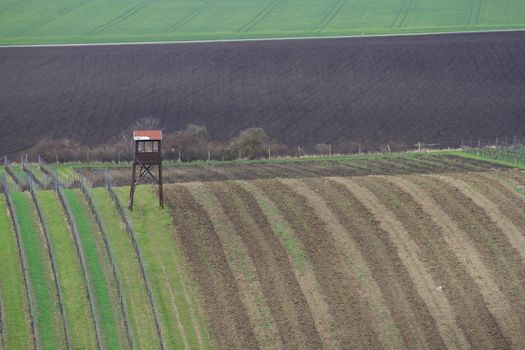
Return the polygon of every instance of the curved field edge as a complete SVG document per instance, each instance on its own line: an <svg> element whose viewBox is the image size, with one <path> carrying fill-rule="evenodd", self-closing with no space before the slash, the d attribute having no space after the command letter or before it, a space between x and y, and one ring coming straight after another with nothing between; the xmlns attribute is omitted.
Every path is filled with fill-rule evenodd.
<svg viewBox="0 0 525 350"><path fill-rule="evenodd" d="M405 9L404 19L396 26L390 25L399 17L398 8L386 6L376 17L375 4L347 4L343 1L336 1L334 10L327 14L315 3L307 17L301 7L310 5L294 5L293 1L269 2L263 10L257 6L244 6L239 2L225 6L219 1L210 1L204 5L197 2L186 8L179 6L176 13L170 13L170 6L151 6L151 1L140 4L134 8L127 8L120 5L106 6L103 11L83 6L61 8L59 0L39 10L36 6L18 9L14 7L4 9L0 8L0 18L4 23L0 28L0 43L9 45L79 43L158 42L217 40L318 38L327 37L462 32L521 29L525 28L525 19L514 14L524 6L514 0L515 6L504 6L504 10L487 10L481 23L471 24L468 20L468 13L461 14L461 7L467 8L468 4L458 4L457 13L449 13L452 9L441 10L431 7L421 11L425 6L419 6L419 12ZM138 17L140 9L161 20L149 21L147 17ZM84 11L95 11L98 15L92 18ZM407 16L420 23L411 23L404 20ZM447 23L451 18L456 24ZM79 23L79 18L84 18L83 22ZM187 16L180 19L179 14ZM440 17L446 19L439 23ZM426 5L432 2L427 0Z"/></svg>
<svg viewBox="0 0 525 350"><path fill-rule="evenodd" d="M271 236L264 236L263 221L257 220L259 210L270 220L271 234L285 238L281 243L286 249L284 264L296 264L300 275L306 265L318 282L317 296L331 304L335 295L330 292L330 286L344 283L345 268L351 274L357 273L359 283L345 290L355 299L367 288L374 290L377 309L363 310L349 300L340 304L339 316L332 312L332 331L322 331L321 313L315 311L314 322L323 342L329 339L335 340L337 349L352 333L364 347L374 346L359 335L359 327L347 328L351 318L360 315L379 318L367 332L378 332L384 336L387 329L393 332L389 344L398 336L398 343L410 347L519 347L525 345L525 324L519 317L524 307L525 293L523 258L523 236L517 236L525 227L525 215L512 207L517 202L525 202L523 171L489 171L448 175L368 176L352 178L325 177L302 179L239 181L226 181L169 185L167 192L176 227L187 237L195 235L194 242L181 242L184 251L193 243L192 255L187 255L189 265L214 268L205 261L220 261L235 277L236 282L225 287L219 279L213 285L229 293L237 293L248 324L235 324L243 318L215 320L212 324L214 335L225 327L252 327L259 348L272 344L277 348L302 334L298 327L292 335L283 333L278 322L281 318L265 291L268 282L266 270L272 254L264 248ZM321 268L328 256L333 258L340 280L327 280L328 266ZM215 309L214 303L221 301L208 292L203 293L205 313ZM240 348L242 344L219 341L220 348ZM307 238L313 226L321 241ZM479 230L473 220L489 224L487 228ZM213 237L213 249L200 246ZM357 249L357 255L351 258L344 249ZM356 259L362 259L361 272L355 271ZM254 240L260 251L252 249L248 240ZM329 246L332 239L337 239L338 249ZM402 312L396 312L397 303L404 308ZM246 264L247 270L239 270L239 264ZM317 307L308 302L311 313ZM483 236L476 238L474 229ZM302 288L303 297L309 291ZM373 297L367 292L365 300ZM472 219L463 217L468 212ZM334 338L325 338L330 332ZM246 278L254 281L247 285ZM366 281L360 288L354 287ZM257 309L265 311L257 315ZM347 234L354 242L348 241Z"/></svg>
<svg viewBox="0 0 525 350"><path fill-rule="evenodd" d="M182 130L188 122L206 126L213 140L226 141L249 125L260 125L275 142L285 143L294 151L298 145L306 148L330 140L336 152L350 148L349 140L362 143L375 150L389 142L412 147L419 141L447 145L458 145L462 138L474 138L478 135L510 135L524 133L519 117L522 101L519 88L524 81L525 32L508 33L462 34L443 36L336 39L203 44L85 47L1 48L3 81L10 89L0 96L4 134L0 144L5 153L14 155L37 144L40 139L63 133L85 145L104 143L142 114L158 115L167 131ZM84 104L98 105L86 119ZM17 129L26 125L26 137L16 139ZM500 91L508 97L501 103L493 90ZM417 64L416 73L406 71L406 64ZM9 123L9 115L18 115L17 123ZM41 90L27 90L27 86L46 86ZM493 82L492 89L484 89L487 79ZM119 89L120 85L127 85L131 94ZM75 90L70 92L71 79L77 83ZM175 110L179 111L176 118L168 118ZM140 101L133 96L149 96ZM79 64L85 68L84 73L78 70ZM60 104L61 110L52 109Z"/></svg>

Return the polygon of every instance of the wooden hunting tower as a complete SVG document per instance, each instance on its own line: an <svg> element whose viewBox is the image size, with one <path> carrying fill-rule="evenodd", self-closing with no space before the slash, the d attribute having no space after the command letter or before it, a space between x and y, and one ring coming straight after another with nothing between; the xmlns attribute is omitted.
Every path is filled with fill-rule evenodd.
<svg viewBox="0 0 525 350"><path fill-rule="evenodd" d="M162 156L161 152L162 130L138 130L133 132L134 146L134 150L133 169L129 201L129 209L132 210L133 206L135 190L136 186L141 179L147 175L149 175L159 187L159 201L160 207L163 207L163 193L162 170ZM156 164L158 167L158 177L155 177L151 170Z"/></svg>

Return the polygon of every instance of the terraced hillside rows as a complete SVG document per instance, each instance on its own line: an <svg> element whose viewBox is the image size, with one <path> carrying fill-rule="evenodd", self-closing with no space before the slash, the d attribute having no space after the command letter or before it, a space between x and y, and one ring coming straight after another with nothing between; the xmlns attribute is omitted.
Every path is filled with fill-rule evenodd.
<svg viewBox="0 0 525 350"><path fill-rule="evenodd" d="M326 176L353 176L440 173L467 172L476 172L494 169L507 169L508 165L502 165L481 159L477 159L462 152L434 152L430 153L382 154L332 158L324 158L296 160L298 159L264 160L250 162L203 163L176 164L163 168L163 178L166 183L202 182L228 180L245 180L283 178L302 178ZM79 171L88 178L97 186L105 186L107 170L98 168L84 168ZM108 169L114 182L120 186L129 185L131 170L128 166ZM148 177L141 181L152 182Z"/></svg>
<svg viewBox="0 0 525 350"><path fill-rule="evenodd" d="M79 190L61 190L57 193L47 190L35 190L33 199L28 192L13 191L17 188L11 183L11 191L0 199L0 255L5 269L0 270L0 349L23 348L58 349L74 348L89 349L101 348L108 349L128 348L141 349L163 348L210 349L215 347L209 335L207 322L203 317L191 279L179 261L180 257L171 235L169 210L159 212L155 206L133 213L138 222L137 234L144 260L138 261L134 245L108 192L102 188L94 189L92 195L96 216L89 208L88 203ZM157 235L155 241L148 238L151 227ZM154 312L159 319L160 335L153 319ZM144 188L146 197L155 198L149 188ZM144 221L154 221L153 225L141 226ZM145 278L150 289L146 289Z"/></svg>
<svg viewBox="0 0 525 350"><path fill-rule="evenodd" d="M2 262L2 267L0 270L0 302L1 306L0 315L2 322L0 333L0 342L4 348L11 348L27 349L33 347L33 338L31 328L31 318L27 298L27 291L25 288L21 262L13 224L9 216L6 201L3 197L0 197L0 259Z"/></svg>
<svg viewBox="0 0 525 350"><path fill-rule="evenodd" d="M525 186L525 172L517 170L499 171L384 176L283 178L274 179L195 182L169 185L167 190L174 223L174 235L199 286L205 314L209 318L213 334L220 348L311 348L434 348L523 348L525 344Z"/></svg>
<svg viewBox="0 0 525 350"><path fill-rule="evenodd" d="M165 45L128 45L85 47L0 48L0 79L4 88L0 97L0 121L4 135L0 141L0 153L17 155L43 138L67 137L88 145L107 142L141 118L148 116L159 119L165 131L182 130L189 123L207 126L211 140L228 141L248 127L262 127L271 138L290 147L312 147L320 143L333 143L335 153L337 144L358 142L374 150L388 143L412 147L418 142L458 146L462 139L492 138L525 134L523 88L525 84L525 32L419 36L249 42L195 43Z"/></svg>
<svg viewBox="0 0 525 350"><path fill-rule="evenodd" d="M130 187L68 189L55 191L18 192L11 180L11 191L0 199L0 254L7 269L0 269L0 348L70 348L258 349L438 348L521 349L525 343L525 171L482 160L443 154L372 156L335 161L263 162L184 167L186 178L166 186L167 208L159 209L154 186L138 186L134 211L122 210Z"/></svg>

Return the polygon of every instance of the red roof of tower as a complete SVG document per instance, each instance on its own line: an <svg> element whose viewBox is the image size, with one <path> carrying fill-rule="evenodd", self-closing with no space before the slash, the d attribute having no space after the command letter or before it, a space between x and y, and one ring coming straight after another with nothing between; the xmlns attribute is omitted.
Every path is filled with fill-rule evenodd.
<svg viewBox="0 0 525 350"><path fill-rule="evenodd" d="M148 140L162 140L162 130L135 130L133 133L133 137L135 141Z"/></svg>

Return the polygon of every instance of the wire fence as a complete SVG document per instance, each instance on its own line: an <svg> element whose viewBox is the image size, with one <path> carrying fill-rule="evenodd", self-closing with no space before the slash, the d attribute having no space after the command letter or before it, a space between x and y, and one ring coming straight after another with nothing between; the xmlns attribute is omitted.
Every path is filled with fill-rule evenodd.
<svg viewBox="0 0 525 350"><path fill-rule="evenodd" d="M19 189L21 191L25 191L29 189L29 185L28 178L25 174L17 174L17 173L13 168L13 166L9 159L5 155L4 158L4 167L6 172L13 180Z"/></svg>
<svg viewBox="0 0 525 350"><path fill-rule="evenodd" d="M52 274L53 272L55 286L59 303L59 308L63 321L63 325L67 349L71 349L71 338L64 306L64 301L61 289L60 277L58 273L56 260L53 252L54 250L54 246L46 217L42 208L35 184L30 179L29 184L29 191L36 208L38 217L45 237L49 258L51 262Z"/></svg>
<svg viewBox="0 0 525 350"><path fill-rule="evenodd" d="M30 164L24 161L21 164L22 169L28 177L29 181L33 181L33 185L37 185L37 187L43 189L47 189L52 188L52 184L53 182L51 178L41 171L37 173L31 169Z"/></svg>
<svg viewBox="0 0 525 350"><path fill-rule="evenodd" d="M79 258L84 279L86 285L88 300L92 316L94 323L98 350L101 350L105 348L101 334L97 310L88 271L87 264L78 229L72 210L65 195L63 187L60 182L55 181L55 188L57 195L66 215L74 240L76 250Z"/></svg>
<svg viewBox="0 0 525 350"><path fill-rule="evenodd" d="M107 227L104 222L98 210L93 196L92 195L92 184L87 178L81 177L79 182L80 186L80 190L83 194L91 213L94 218L101 233L106 251L108 255L108 259L111 266L112 272L116 285L119 302L125 326L126 334L131 349L136 349L135 342L128 315L127 306L121 282L121 275L115 263L115 259L114 254L110 246L108 239Z"/></svg>
<svg viewBox="0 0 525 350"><path fill-rule="evenodd" d="M51 178L55 182L61 183L63 187L68 188L76 188L80 187L80 183L82 179L81 175L74 171L72 171L67 174L58 174L48 162L43 158L39 156L38 159L38 163L40 168L43 173Z"/></svg>
<svg viewBox="0 0 525 350"><path fill-rule="evenodd" d="M1 177L2 182L1 184L6 200L7 207L12 221L20 260L21 264L27 301L29 310L30 322L34 344L34 348L38 350L40 349L40 345L37 326L36 323L35 311L36 309L33 302L33 291L31 282L29 276L28 264L21 235L21 230L18 222L16 209L12 199L8 183L5 177Z"/></svg>
<svg viewBox="0 0 525 350"><path fill-rule="evenodd" d="M127 214L125 207L122 204L116 192L113 187L113 181L107 171L105 175L106 183L106 188L118 211L122 221L124 223L126 230L129 235L137 257L142 277L146 287L148 297L154 318L156 330L158 336L161 349L165 348L158 312L154 296L153 295L153 290L147 274L144 259L139 246L136 233Z"/></svg>
<svg viewBox="0 0 525 350"><path fill-rule="evenodd" d="M2 287L0 284L0 345L2 349L7 349L5 336L6 336L5 326L4 305L3 298Z"/></svg>
<svg viewBox="0 0 525 350"><path fill-rule="evenodd" d="M516 163L525 163L525 137L515 137L511 138L503 138L480 140L463 146L462 148L469 153L480 156L493 159L503 160Z"/></svg>

